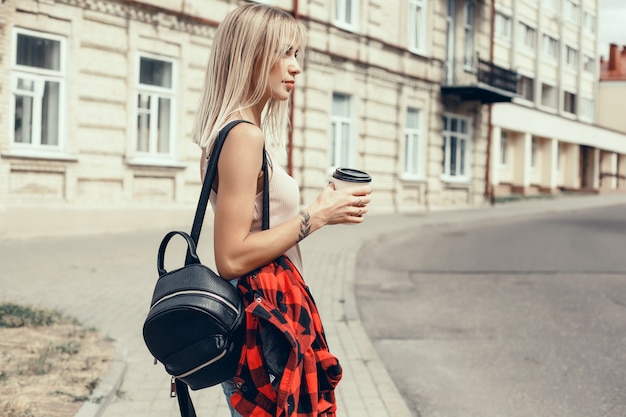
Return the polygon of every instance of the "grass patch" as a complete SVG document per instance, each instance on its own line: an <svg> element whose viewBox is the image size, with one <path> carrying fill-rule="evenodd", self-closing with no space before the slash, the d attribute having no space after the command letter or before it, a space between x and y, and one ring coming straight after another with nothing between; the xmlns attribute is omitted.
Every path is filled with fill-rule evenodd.
<svg viewBox="0 0 626 417"><path fill-rule="evenodd" d="M0 327L14 328L21 327L46 326L50 326L56 323L62 322L65 320L59 312L42 309L37 309L32 307L19 305L10 303L0 304Z"/></svg>
<svg viewBox="0 0 626 417"><path fill-rule="evenodd" d="M100 336L94 328L86 329L76 320L65 316L55 311L8 303L0 304L0 417L67 417L77 413L82 403L90 399L100 379L108 367L115 351L111 339Z"/></svg>

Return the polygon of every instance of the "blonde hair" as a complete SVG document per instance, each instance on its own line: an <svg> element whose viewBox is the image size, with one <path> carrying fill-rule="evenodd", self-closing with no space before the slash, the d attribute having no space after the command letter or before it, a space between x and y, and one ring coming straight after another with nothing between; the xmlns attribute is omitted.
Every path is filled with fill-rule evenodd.
<svg viewBox="0 0 626 417"><path fill-rule="evenodd" d="M297 44L301 51L305 47L306 33L304 27L289 14L277 8L262 4L246 4L235 9L229 13L217 28L209 59L203 90L195 120L192 133L193 141L204 149L208 149L212 144L220 128L238 112L260 102L269 84L269 74L272 67L284 57L287 50ZM288 109L289 101L281 101L270 98L267 103L263 112L262 128L268 145L284 150L285 146L285 136L289 123Z"/></svg>

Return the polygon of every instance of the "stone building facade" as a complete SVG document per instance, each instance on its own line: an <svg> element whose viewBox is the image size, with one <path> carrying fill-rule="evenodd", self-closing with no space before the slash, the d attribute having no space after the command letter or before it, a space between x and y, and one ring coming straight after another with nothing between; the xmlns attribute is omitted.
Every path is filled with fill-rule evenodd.
<svg viewBox="0 0 626 417"><path fill-rule="evenodd" d="M599 61L597 49L598 0L498 0L495 5L494 46L494 63L516 69L519 75L518 96L510 103L495 104L493 110L491 188L494 194L504 196L514 193L529 194L571 192L626 192L626 182L617 180L626 170L626 138L623 134L597 125Z"/></svg>
<svg viewBox="0 0 626 417"><path fill-rule="evenodd" d="M191 141L190 133L214 31L224 15L243 0L6 0L0 4L0 192L0 237L108 231L189 225L200 187L199 150ZM519 102L517 69L543 74L538 58L521 54L512 43L498 42L503 21L497 14L508 14L541 34L561 30L560 36L589 46L596 40L573 29L559 29L552 23L537 23L544 0L267 0L299 18L309 30L309 47L303 58L304 69L295 92L289 145L283 162L301 186L303 206L311 202L336 166L348 166L371 172L375 192L371 212L411 212L482 204L493 190L509 193L532 185L528 153L517 150L520 163L511 179L496 161L502 150L502 135L512 137L510 148L532 150L533 134L548 144L552 138L564 144L540 149L564 149L571 144L571 161L580 161L580 145L592 145L550 133L532 133L511 124L505 109L520 109L546 114L538 99ZM592 97L595 85L575 73L566 77L576 89L576 100ZM596 13L595 0L584 0L584 9ZM560 183L552 173L548 188L555 189ZM603 145L603 152L619 155L620 150ZM535 82L535 98L540 96L540 83ZM572 116L553 115L569 122Z"/></svg>

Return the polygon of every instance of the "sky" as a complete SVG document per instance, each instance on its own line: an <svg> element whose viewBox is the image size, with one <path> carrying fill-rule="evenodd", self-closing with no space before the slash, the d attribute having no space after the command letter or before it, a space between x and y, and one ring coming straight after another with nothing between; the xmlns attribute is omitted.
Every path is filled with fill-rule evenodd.
<svg viewBox="0 0 626 417"><path fill-rule="evenodd" d="M626 0L599 0L598 27L598 53L606 58L608 57L609 45L611 42L621 46L626 45Z"/></svg>

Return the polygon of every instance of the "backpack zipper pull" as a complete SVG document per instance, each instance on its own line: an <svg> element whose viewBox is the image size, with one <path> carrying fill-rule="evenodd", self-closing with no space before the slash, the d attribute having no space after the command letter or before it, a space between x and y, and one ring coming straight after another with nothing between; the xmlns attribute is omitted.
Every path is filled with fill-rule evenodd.
<svg viewBox="0 0 626 417"><path fill-rule="evenodd" d="M177 393L176 390L176 384L175 379L172 375L171 379L170 396L170 398L175 398Z"/></svg>

